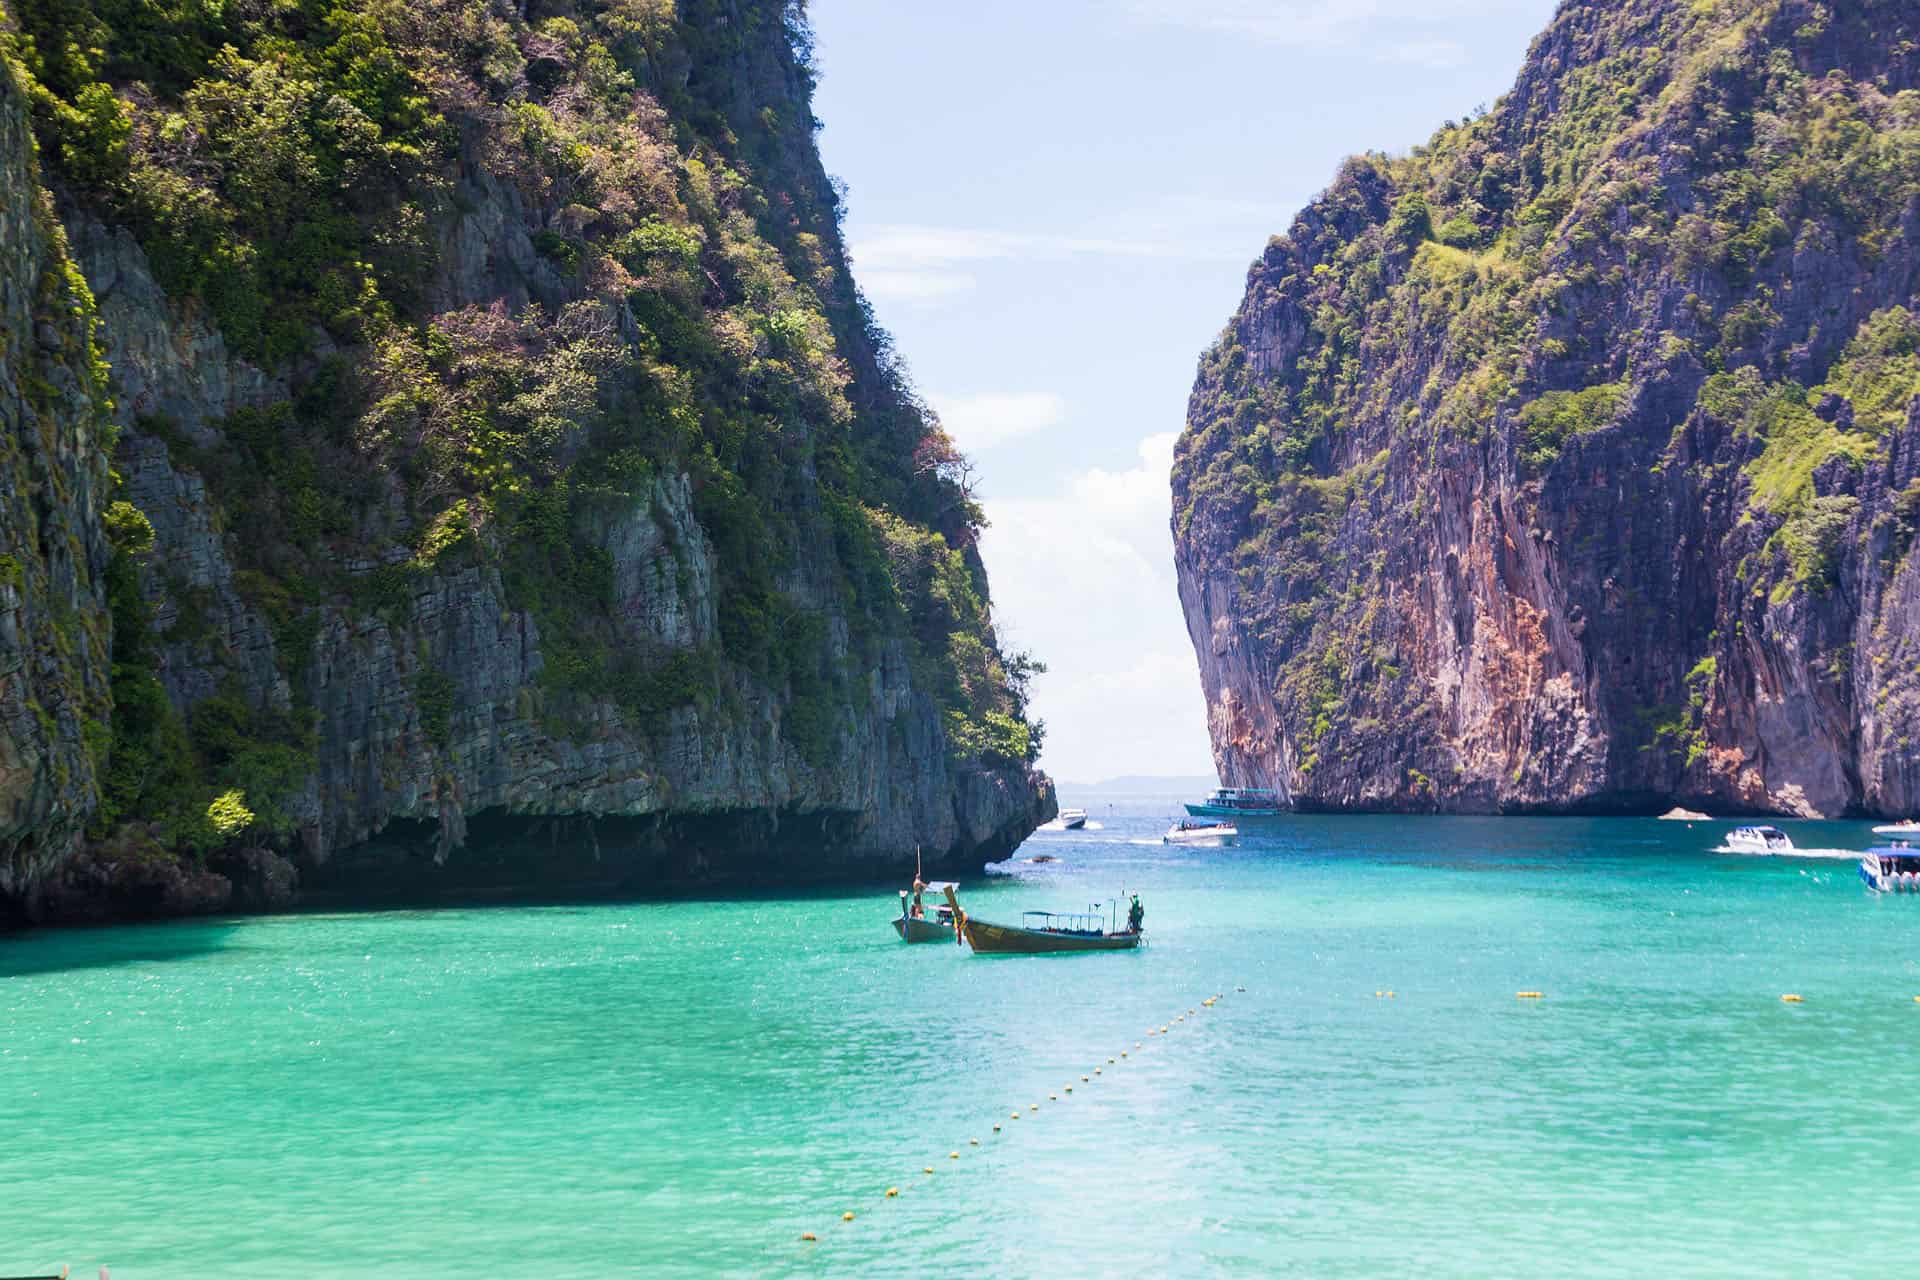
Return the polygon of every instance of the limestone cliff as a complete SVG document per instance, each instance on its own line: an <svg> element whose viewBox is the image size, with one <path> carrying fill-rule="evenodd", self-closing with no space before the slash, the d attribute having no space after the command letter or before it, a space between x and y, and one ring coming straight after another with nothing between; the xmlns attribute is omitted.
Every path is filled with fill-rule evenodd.
<svg viewBox="0 0 1920 1280"><path fill-rule="evenodd" d="M0 530L0 895L17 894L70 855L98 792L96 754L108 714L109 635L103 576L108 553L104 533L108 420L97 350L93 346L93 300L68 254L66 238L42 186L21 83L0 63L0 321Z"/></svg>
<svg viewBox="0 0 1920 1280"><path fill-rule="evenodd" d="M42 858L0 890L19 909L69 915L285 900L289 858L306 884L357 893L474 883L654 885L750 874L763 881L900 871L923 846L928 866L977 866L1008 851L1053 809L1023 705L1027 659L1000 652L956 454L913 395L851 280L838 231L838 200L814 153L805 24L798 6L733 0L639 0L600 6L336 3L295 10L126 8L25 0L14 37L68 237L95 298L119 430L114 497L151 524L152 542L122 545L109 562L133 588L112 600L113 707L97 808L81 772L61 822L23 815L23 839L51 845L90 822L93 844L77 861ZM98 572L107 555L96 502L78 515Z"/></svg>
<svg viewBox="0 0 1920 1280"><path fill-rule="evenodd" d="M1920 18L1908 3L1822 4L1804 0L1567 0L1533 47L1513 90L1481 117L1447 125L1409 156L1358 156L1252 267L1242 307L1202 361L1172 479L1180 595L1201 667L1217 761L1226 780L1279 787L1299 807L1483 811L1652 809L1678 802L1728 811L1889 814L1920 808L1920 552L1913 544L1920 513L1920 246Z"/></svg>

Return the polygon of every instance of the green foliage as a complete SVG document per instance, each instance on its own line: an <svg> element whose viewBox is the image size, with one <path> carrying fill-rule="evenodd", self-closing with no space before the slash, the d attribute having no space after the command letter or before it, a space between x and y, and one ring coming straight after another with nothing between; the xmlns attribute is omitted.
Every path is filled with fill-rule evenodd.
<svg viewBox="0 0 1920 1280"><path fill-rule="evenodd" d="M1577 392L1558 391L1545 393L1524 405L1517 414L1520 431L1519 461L1528 472L1539 473L1554 461L1568 440L1612 425L1627 390L1625 382L1597 384Z"/></svg>
<svg viewBox="0 0 1920 1280"><path fill-rule="evenodd" d="M255 814L246 807L244 791L232 789L217 795L207 808L206 819L213 835L223 841L238 838L257 821Z"/></svg>
<svg viewBox="0 0 1920 1280"><path fill-rule="evenodd" d="M428 668L419 673L414 680L412 691L418 711L422 730L435 745L444 749L449 743L451 714L454 708L456 687L451 677L437 668Z"/></svg>
<svg viewBox="0 0 1920 1280"><path fill-rule="evenodd" d="M151 523L144 513L126 500L116 500L110 504L103 516L103 525L115 550L136 556L149 554L154 547L155 532Z"/></svg>
<svg viewBox="0 0 1920 1280"><path fill-rule="evenodd" d="M24 584L24 569L20 559L10 554L0 554L0 585L19 590Z"/></svg>

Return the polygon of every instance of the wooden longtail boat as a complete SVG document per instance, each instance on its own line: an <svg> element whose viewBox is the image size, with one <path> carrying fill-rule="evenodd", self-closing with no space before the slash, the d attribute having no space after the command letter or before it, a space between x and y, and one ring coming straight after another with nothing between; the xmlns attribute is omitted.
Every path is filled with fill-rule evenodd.
<svg viewBox="0 0 1920 1280"><path fill-rule="evenodd" d="M969 917L960 907L951 886L945 892L965 938L976 954L1040 954L1124 950L1138 948L1144 937L1144 930L1107 931L1098 913L1071 914L1040 911L1024 912L1019 926L1001 924Z"/></svg>
<svg viewBox="0 0 1920 1280"><path fill-rule="evenodd" d="M901 892L901 913L891 921L897 933L906 943L957 942L953 921L953 909L947 904L936 904L930 910L923 906L921 915L913 915L913 909L920 899L918 893L911 900L906 890ZM916 885L922 890L948 891L957 888L957 884L946 882L921 883L916 879Z"/></svg>

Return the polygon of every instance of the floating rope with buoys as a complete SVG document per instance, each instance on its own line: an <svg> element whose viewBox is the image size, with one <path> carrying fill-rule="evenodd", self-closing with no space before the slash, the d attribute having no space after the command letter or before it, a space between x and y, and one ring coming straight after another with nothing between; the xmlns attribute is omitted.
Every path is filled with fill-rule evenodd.
<svg viewBox="0 0 1920 1280"><path fill-rule="evenodd" d="M1167 1024L1147 1032L1150 1037L1169 1034L1169 1027L1184 1021L1188 1015L1197 1016L1199 1009L1212 1009L1225 998L1224 993L1217 993L1201 1000L1198 1007L1177 1015ZM1066 1084L1060 1090L1047 1095L1048 1103L1058 1103L1067 1100L1062 1096L1074 1094L1074 1085ZM1016 1120L1041 1111L1041 1103L1030 1103L1026 1113L1016 1109L1009 1112L1009 1119ZM1096 1065L1079 1078L1082 1084L1092 1083L1092 1077L1103 1076L1103 1066ZM902 1199L901 1189L896 1185L886 1187L881 1201ZM1106 1056L1106 1065L1113 1066L1120 1060L1129 1058L1129 1050L1121 1049L1116 1056ZM805 1243L816 1243L819 1237L814 1231L802 1231L799 1239ZM842 1224L853 1223L858 1215L850 1210L841 1213ZM961 1150L949 1150L948 1159L955 1162L961 1160ZM934 1176L936 1167L929 1165L922 1168L923 1176ZM1002 1123L992 1123L991 1132L997 1135L1003 1131ZM975 1148L982 1145L979 1138L969 1138L968 1145ZM1132 1051L1139 1052L1142 1048L1142 1042L1133 1042ZM1234 991L1244 993L1247 989L1240 985Z"/></svg>

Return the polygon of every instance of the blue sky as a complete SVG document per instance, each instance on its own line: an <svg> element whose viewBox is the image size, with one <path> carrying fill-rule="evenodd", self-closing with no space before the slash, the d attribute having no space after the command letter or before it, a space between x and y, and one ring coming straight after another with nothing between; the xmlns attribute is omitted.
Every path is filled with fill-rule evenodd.
<svg viewBox="0 0 1920 1280"><path fill-rule="evenodd" d="M1552 14L1552 0L985 0L960 5L908 0L813 0L824 161L851 188L847 226L856 274L948 429L976 461L990 526L983 543L1002 637L1050 664L1035 685L1035 712L1049 724L1043 763L1058 779L1212 772L1202 696L1173 581L1167 472L1198 358L1238 305L1247 266L1352 152L1406 149L1509 87L1530 40Z"/></svg>

